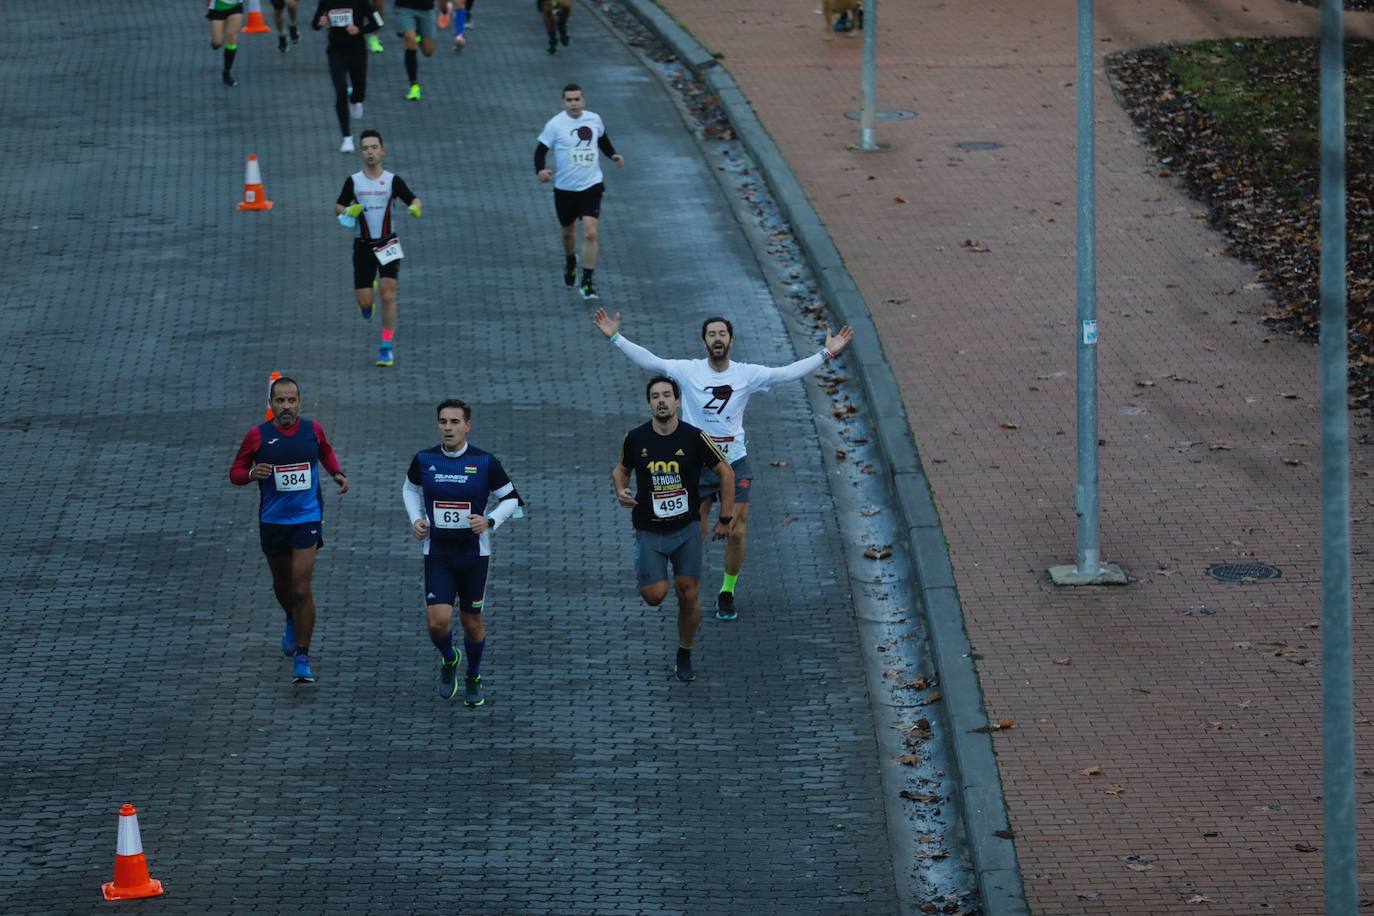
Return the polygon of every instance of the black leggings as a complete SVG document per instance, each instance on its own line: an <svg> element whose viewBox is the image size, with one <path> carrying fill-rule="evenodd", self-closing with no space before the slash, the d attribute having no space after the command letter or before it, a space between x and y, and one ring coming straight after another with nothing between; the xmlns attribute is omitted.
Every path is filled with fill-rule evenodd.
<svg viewBox="0 0 1374 916"><path fill-rule="evenodd" d="M335 89L335 106L342 136L351 135L349 104L353 102L361 103L365 100L367 75L367 52L365 46L360 45L359 51L329 50L327 54L331 79ZM350 80L352 87L351 98L349 88Z"/></svg>

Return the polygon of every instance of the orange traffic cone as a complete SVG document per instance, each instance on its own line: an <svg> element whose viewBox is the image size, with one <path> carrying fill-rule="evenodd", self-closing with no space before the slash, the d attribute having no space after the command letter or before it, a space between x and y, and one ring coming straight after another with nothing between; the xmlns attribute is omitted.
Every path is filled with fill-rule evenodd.
<svg viewBox="0 0 1374 916"><path fill-rule="evenodd" d="M110 900L143 898L163 895L164 891L160 881L150 878L141 840L135 808L130 804L126 804L120 809L113 881L103 884L102 888L105 899Z"/></svg>
<svg viewBox="0 0 1374 916"><path fill-rule="evenodd" d="M275 371L269 374L268 397L268 406L265 412L265 422L271 422L274 418L274 412L270 405L271 401L272 387L273 383L282 377L281 373Z"/></svg>
<svg viewBox="0 0 1374 916"><path fill-rule="evenodd" d="M241 30L243 34L258 34L267 33L271 31L264 19L259 0L248 0L247 5L248 14L246 26Z"/></svg>
<svg viewBox="0 0 1374 916"><path fill-rule="evenodd" d="M250 154L247 161L244 184L243 199L238 205L238 211L260 211L272 209L273 203L267 199L261 176L259 164L255 154Z"/></svg>

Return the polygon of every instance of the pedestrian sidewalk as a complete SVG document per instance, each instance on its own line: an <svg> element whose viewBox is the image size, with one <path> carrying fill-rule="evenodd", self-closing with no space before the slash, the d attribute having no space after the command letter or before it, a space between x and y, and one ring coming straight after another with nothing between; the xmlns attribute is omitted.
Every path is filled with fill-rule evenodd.
<svg viewBox="0 0 1374 916"><path fill-rule="evenodd" d="M1075 557L1074 245L1075 7L1071 0L1026 0L1013 4L880 4L879 107L913 110L915 119L878 125L887 153L855 153L861 40L825 36L813 0L757 0L744 8L721 0L662 0L665 8L719 58L742 88L810 196L869 304L895 374L944 526L989 716L1017 721L995 744L1028 902L1036 913L1320 913L1322 869L1320 687L1319 441L1315 347L1263 326L1267 295L1249 266L1224 255L1225 240L1207 227L1205 213L1153 159L1097 68L1097 100L1102 554L1133 577L1128 589L1058 590L1045 570ZM1157 42L1316 32L1317 11L1279 0L1145 1L1098 6L1098 55ZM1355 608L1362 607L1374 567L1363 549L1364 518L1374 501L1374 460L1358 442L1352 452ZM1282 569L1277 581L1230 584L1209 579L1206 568L1221 562L1266 562ZM1371 665L1357 656L1356 709L1369 708ZM1369 721L1357 713L1357 756L1374 751ZM1348 35L1371 34L1367 17L1349 16ZM1354 639L1366 645L1374 629L1357 614ZM1352 436L1369 431L1368 417L1352 416Z"/></svg>

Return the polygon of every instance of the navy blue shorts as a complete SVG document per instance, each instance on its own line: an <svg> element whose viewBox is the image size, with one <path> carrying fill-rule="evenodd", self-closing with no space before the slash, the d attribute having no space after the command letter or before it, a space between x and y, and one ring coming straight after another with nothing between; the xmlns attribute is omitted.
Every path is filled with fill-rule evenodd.
<svg viewBox="0 0 1374 916"><path fill-rule="evenodd" d="M260 523L260 538L263 554L270 556L289 554L294 550L323 547L322 524L319 520L296 524Z"/></svg>
<svg viewBox="0 0 1374 916"><path fill-rule="evenodd" d="M476 556L459 556L425 555L424 560L424 582L426 605L449 605L457 607L462 613L482 613L490 557Z"/></svg>

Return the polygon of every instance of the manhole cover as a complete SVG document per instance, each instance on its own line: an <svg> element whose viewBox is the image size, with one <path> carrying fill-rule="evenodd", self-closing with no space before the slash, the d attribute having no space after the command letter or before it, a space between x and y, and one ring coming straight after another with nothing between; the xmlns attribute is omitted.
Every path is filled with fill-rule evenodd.
<svg viewBox="0 0 1374 916"><path fill-rule="evenodd" d="M1213 565L1207 569L1208 575L1220 581L1235 582L1249 580L1277 579L1281 577L1281 571L1274 567L1260 563L1229 563Z"/></svg>
<svg viewBox="0 0 1374 916"><path fill-rule="evenodd" d="M881 121L901 121L910 120L916 117L916 113L908 110L890 109L880 109L875 112L875 119ZM845 114L846 118L857 121L862 119L862 111L850 111Z"/></svg>
<svg viewBox="0 0 1374 916"><path fill-rule="evenodd" d="M963 150L972 151L993 150L1002 148L1003 144L991 141L965 141L957 144L957 147Z"/></svg>

